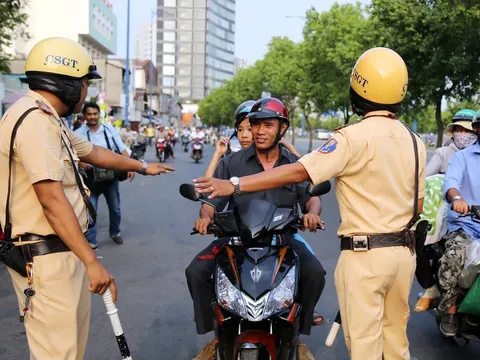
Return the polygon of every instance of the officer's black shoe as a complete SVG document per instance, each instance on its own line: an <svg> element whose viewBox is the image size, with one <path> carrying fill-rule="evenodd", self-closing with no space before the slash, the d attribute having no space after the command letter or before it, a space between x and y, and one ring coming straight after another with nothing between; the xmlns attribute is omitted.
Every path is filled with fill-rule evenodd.
<svg viewBox="0 0 480 360"><path fill-rule="evenodd" d="M120 235L116 235L111 237L112 239L115 243L121 245L119 244L123 244L124 241L123 240L121 236Z"/></svg>
<svg viewBox="0 0 480 360"><path fill-rule="evenodd" d="M457 331L457 327L456 318L455 314L444 314L442 317L439 328L443 335L448 337L452 337L456 335Z"/></svg>

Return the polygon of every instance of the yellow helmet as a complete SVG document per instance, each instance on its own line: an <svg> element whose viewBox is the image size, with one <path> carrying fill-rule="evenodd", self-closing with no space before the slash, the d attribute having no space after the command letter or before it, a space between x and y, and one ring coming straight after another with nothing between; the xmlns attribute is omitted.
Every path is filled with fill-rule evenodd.
<svg viewBox="0 0 480 360"><path fill-rule="evenodd" d="M36 44L31 50L27 58L25 68L25 72L27 76L30 72L66 76L77 79L86 77L90 79L101 79L100 75L97 71L96 67L90 56L85 48L77 42L66 38L56 37L45 39Z"/></svg>
<svg viewBox="0 0 480 360"><path fill-rule="evenodd" d="M396 105L402 102L406 95L408 84L408 71L405 63L399 54L389 48L377 47L369 50L362 54L354 66L351 76L350 82L351 88L359 97L372 103L383 105Z"/></svg>

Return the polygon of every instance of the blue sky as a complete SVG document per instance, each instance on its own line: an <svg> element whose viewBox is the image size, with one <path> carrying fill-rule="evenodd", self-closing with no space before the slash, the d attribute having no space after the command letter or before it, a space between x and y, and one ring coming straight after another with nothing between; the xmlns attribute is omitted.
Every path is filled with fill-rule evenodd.
<svg viewBox="0 0 480 360"><path fill-rule="evenodd" d="M270 39L275 36L287 36L295 41L300 41L302 37L302 30L305 19L297 18L286 18L286 16L303 16L308 9L313 6L319 11L328 10L335 1L331 0L236 0L236 27L235 56L246 59L249 65L262 58L266 51ZM130 29L130 57L135 56L135 36L137 29L151 20L151 12L156 9L157 0L131 0ZM126 57L127 0L110 0L113 5L113 9L117 18L118 34L117 56ZM340 0L339 3L354 3L354 0ZM369 3L369 0L360 0L364 3Z"/></svg>

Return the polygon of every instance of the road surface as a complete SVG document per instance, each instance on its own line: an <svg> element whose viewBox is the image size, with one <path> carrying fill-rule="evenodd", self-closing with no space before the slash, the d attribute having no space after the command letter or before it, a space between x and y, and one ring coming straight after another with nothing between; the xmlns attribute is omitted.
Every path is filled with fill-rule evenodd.
<svg viewBox="0 0 480 360"><path fill-rule="evenodd" d="M197 336L195 331L191 301L185 281L184 270L194 256L211 241L213 237L190 236L189 232L198 214L198 205L182 198L178 193L179 185L203 174L208 160L196 165L183 153L179 153L177 144L177 159L167 161L177 167L177 172L157 177L143 177L138 174L133 183L121 183L122 216L122 234L126 242L119 246L108 238L108 219L105 200L100 200L98 237L100 244L99 257L116 278L119 291L118 308L126 337L135 360L159 359L164 360L190 360L213 335ZM339 220L338 208L333 192L324 197L324 212L322 217L328 227L324 233L304 234L327 271L327 285L316 309L330 321L334 318L338 309L333 281L334 268L340 252L336 232ZM411 345L412 356L420 360L478 359L480 347L476 345L458 349L440 336L432 316L427 313L421 314L412 313L408 331ZM28 359L28 352L23 325L19 323L17 306L9 276L4 268L0 268L0 359ZM86 359L121 359L101 297L95 295L92 299L92 321ZM302 338L317 359L342 360L348 359L341 331L334 346L328 349L323 345L329 328L327 324L313 329L311 336ZM416 284L411 294L412 307L421 288ZM146 161L153 161L153 152L150 148ZM206 154L209 160L213 149L208 146Z"/></svg>

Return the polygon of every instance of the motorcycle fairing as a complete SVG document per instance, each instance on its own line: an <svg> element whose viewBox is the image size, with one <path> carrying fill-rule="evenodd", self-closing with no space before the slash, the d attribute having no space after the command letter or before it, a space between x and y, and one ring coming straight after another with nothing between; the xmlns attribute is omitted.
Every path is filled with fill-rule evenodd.
<svg viewBox="0 0 480 360"><path fill-rule="evenodd" d="M256 301L267 294L274 288L279 285L292 266L297 265L298 261L294 252L288 247L255 247L233 246L227 245L216 255L216 266L219 266L233 285L238 289Z"/></svg>

